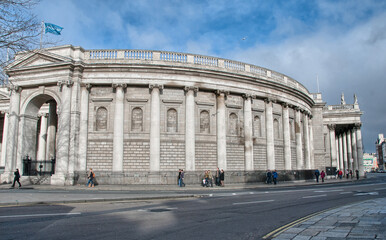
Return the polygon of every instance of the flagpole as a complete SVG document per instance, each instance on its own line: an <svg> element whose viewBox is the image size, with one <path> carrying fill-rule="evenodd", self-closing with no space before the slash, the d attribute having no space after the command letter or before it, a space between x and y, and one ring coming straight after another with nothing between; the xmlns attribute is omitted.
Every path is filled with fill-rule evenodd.
<svg viewBox="0 0 386 240"><path fill-rule="evenodd" d="M40 45L40 49L42 49L42 43L44 28L44 21L42 21L41 28L41 32Z"/></svg>

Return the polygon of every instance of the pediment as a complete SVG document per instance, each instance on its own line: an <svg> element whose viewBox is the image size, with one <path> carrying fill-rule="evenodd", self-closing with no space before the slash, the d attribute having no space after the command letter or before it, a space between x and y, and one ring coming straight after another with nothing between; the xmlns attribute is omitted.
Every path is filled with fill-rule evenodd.
<svg viewBox="0 0 386 240"><path fill-rule="evenodd" d="M50 65L63 63L71 61L71 59L69 58L54 54L44 51L36 51L27 54L23 57L19 59L16 60L7 67L8 70L12 69L16 69L33 67L46 66Z"/></svg>

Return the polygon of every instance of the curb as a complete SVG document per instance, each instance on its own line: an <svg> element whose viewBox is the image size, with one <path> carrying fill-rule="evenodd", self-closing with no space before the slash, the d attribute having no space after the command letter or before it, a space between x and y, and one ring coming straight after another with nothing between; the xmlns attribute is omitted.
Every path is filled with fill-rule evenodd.
<svg viewBox="0 0 386 240"><path fill-rule="evenodd" d="M119 198L111 198L89 199L68 200L48 201L42 201L19 203L21 202L9 203L0 203L0 207L24 206L46 205L57 204L81 203L88 203L109 202L134 201L154 200L171 199L179 199L196 198L200 198L205 196L205 194L199 195L201 194L189 194L191 195L186 195L180 196L182 195L164 196L142 197Z"/></svg>

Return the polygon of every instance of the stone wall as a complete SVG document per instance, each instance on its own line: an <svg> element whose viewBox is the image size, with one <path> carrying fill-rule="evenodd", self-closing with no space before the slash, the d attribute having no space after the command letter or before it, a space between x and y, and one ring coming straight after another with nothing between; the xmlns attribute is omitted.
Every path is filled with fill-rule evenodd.
<svg viewBox="0 0 386 240"><path fill-rule="evenodd" d="M91 140L91 138L88 142L88 148L87 152L88 156L87 163L87 169L91 168L95 171L112 171L113 151L113 143L112 139L98 140Z"/></svg>
<svg viewBox="0 0 386 240"><path fill-rule="evenodd" d="M125 171L149 171L150 152L149 150L150 144L149 146L149 141L125 141L124 144L124 148L123 169Z"/></svg>

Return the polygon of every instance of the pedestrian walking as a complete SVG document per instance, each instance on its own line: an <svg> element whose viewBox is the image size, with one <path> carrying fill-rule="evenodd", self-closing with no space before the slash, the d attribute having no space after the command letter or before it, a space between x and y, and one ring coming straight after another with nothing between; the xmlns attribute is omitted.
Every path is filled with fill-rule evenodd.
<svg viewBox="0 0 386 240"><path fill-rule="evenodd" d="M349 175L350 173L350 177L352 180L353 176L353 172L350 168Z"/></svg>
<svg viewBox="0 0 386 240"><path fill-rule="evenodd" d="M272 180L272 172L268 169L266 173L266 182L267 184L271 184Z"/></svg>
<svg viewBox="0 0 386 240"><path fill-rule="evenodd" d="M14 180L12 186L12 188L15 187L15 186L16 181L19 185L19 189L21 186L20 179L20 175L18 167L14 173Z"/></svg>
<svg viewBox="0 0 386 240"><path fill-rule="evenodd" d="M350 178L349 177L349 171L350 170L346 169L346 179Z"/></svg>
<svg viewBox="0 0 386 240"><path fill-rule="evenodd" d="M324 171L325 170L322 170L321 175L322 182L324 182L325 175L326 175Z"/></svg>
<svg viewBox="0 0 386 240"><path fill-rule="evenodd" d="M220 182L222 187L226 186L224 184L225 177L225 174L223 169L221 169L220 176Z"/></svg>
<svg viewBox="0 0 386 240"><path fill-rule="evenodd" d="M319 182L319 177L320 173L318 169L316 169L314 175L315 173L316 181Z"/></svg>
<svg viewBox="0 0 386 240"><path fill-rule="evenodd" d="M272 173L272 176L274 184L275 186L277 183L278 174L275 169Z"/></svg>
<svg viewBox="0 0 386 240"><path fill-rule="evenodd" d="M181 169L179 169L179 171L177 181L177 185L180 186L181 173Z"/></svg>
<svg viewBox="0 0 386 240"><path fill-rule="evenodd" d="M357 169L355 170L356 178L358 181L359 179L359 170Z"/></svg>
<svg viewBox="0 0 386 240"><path fill-rule="evenodd" d="M180 172L180 177L179 186L181 187L185 187L184 178L184 171L182 168Z"/></svg>
<svg viewBox="0 0 386 240"><path fill-rule="evenodd" d="M88 181L86 186L88 187L92 187L96 186L94 184L95 174L92 169L91 167L89 173L88 177Z"/></svg>

